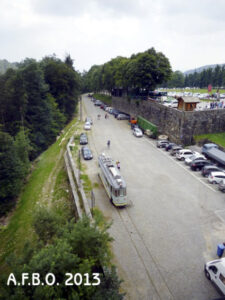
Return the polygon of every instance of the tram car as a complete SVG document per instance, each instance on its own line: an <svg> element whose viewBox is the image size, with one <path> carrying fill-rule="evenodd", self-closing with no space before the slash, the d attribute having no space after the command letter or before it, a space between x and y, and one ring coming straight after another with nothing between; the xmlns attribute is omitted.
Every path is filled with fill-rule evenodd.
<svg viewBox="0 0 225 300"><path fill-rule="evenodd" d="M126 184L124 180L114 162L112 158L108 157L103 153L98 157L99 171L99 175L101 179L107 194L111 202L116 206L125 206L127 205L127 201Z"/></svg>

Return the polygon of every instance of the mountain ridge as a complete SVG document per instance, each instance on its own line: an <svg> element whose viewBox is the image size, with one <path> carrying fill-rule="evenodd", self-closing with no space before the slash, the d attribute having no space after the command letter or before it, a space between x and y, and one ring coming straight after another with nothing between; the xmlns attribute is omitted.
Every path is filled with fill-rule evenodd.
<svg viewBox="0 0 225 300"><path fill-rule="evenodd" d="M222 67L223 66L225 66L225 62L224 64L214 64L202 66L197 68L188 70L184 72L184 75L188 75L196 72L199 73L206 69L212 68L213 69L218 65Z"/></svg>

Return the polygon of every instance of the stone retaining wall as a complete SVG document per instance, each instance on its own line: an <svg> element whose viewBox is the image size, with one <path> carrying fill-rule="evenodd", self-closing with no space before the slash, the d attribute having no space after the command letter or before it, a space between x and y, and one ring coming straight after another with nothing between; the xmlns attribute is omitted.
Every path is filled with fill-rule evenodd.
<svg viewBox="0 0 225 300"><path fill-rule="evenodd" d="M165 106L153 100L138 100L130 99L119 97L112 97L112 106L120 110L128 113L134 116L140 115L154 124L158 127L158 131L169 136L170 140L177 143L181 143L185 145L189 145L193 143L193 136L196 135L208 133L223 132L225 131L225 109L220 109L201 111L186 112L171 108Z"/></svg>

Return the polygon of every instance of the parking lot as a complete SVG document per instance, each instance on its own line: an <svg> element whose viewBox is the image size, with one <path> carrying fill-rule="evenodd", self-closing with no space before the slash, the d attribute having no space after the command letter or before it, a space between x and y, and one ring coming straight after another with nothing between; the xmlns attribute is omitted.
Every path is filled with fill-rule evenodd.
<svg viewBox="0 0 225 300"><path fill-rule="evenodd" d="M123 286L127 293L127 298L134 299L213 299L218 297L218 293L211 283L205 278L203 270L204 262L216 258L216 245L224 241L225 223L225 195L217 190L217 186L208 184L207 179L202 177L200 172L194 172L182 162L178 161L163 149L157 149L155 141L146 137L138 138L133 135L127 121L118 121L112 116L108 119L103 118L104 113L99 107L95 107L88 97L83 96L83 102L86 115L92 117L94 123L89 134L89 143L94 155L94 160L86 163L88 173L93 182L99 181L97 174L97 155L104 152L121 162L121 172L126 181L129 201L128 207L124 209L117 209L111 205L102 187L95 189L96 204L103 212L107 218L113 220L113 224L110 230L110 234L114 237L113 248L116 263L120 274L125 280ZM109 138L112 145L108 151L106 144ZM97 116L100 112L102 116L101 120L97 120Z"/></svg>

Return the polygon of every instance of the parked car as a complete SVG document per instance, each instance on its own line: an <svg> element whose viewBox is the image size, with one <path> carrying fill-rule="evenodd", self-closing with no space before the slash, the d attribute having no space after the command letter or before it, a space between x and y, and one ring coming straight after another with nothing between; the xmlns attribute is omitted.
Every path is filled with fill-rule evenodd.
<svg viewBox="0 0 225 300"><path fill-rule="evenodd" d="M142 129L136 128L133 129L133 134L137 137L142 137L143 135L142 131L140 130Z"/></svg>
<svg viewBox="0 0 225 300"><path fill-rule="evenodd" d="M157 145L158 148L165 148L168 143L169 145L169 141L167 140L158 140L156 145Z"/></svg>
<svg viewBox="0 0 225 300"><path fill-rule="evenodd" d="M211 172L209 176L208 177L208 181L213 184L217 184L223 179L225 179L225 173L223 172Z"/></svg>
<svg viewBox="0 0 225 300"><path fill-rule="evenodd" d="M108 106L108 108L107 106L105 110L106 110L108 113L110 109L114 109L112 107Z"/></svg>
<svg viewBox="0 0 225 300"><path fill-rule="evenodd" d="M96 100L94 103L95 106L101 106L103 104L100 100Z"/></svg>
<svg viewBox="0 0 225 300"><path fill-rule="evenodd" d="M111 114L114 115L114 116L120 114L118 113L122 113L120 111L114 108L114 109L111 110Z"/></svg>
<svg viewBox="0 0 225 300"><path fill-rule="evenodd" d="M186 158L191 156L195 153L194 152L188 149L181 149L183 150L179 150L176 154L176 158L179 160L180 160L184 161L185 159Z"/></svg>
<svg viewBox="0 0 225 300"><path fill-rule="evenodd" d="M117 116L123 112L120 111L116 111L118 112L114 112L113 114L116 119L117 117Z"/></svg>
<svg viewBox="0 0 225 300"><path fill-rule="evenodd" d="M89 122L92 126L93 122L91 117L90 117L86 117L85 122Z"/></svg>
<svg viewBox="0 0 225 300"><path fill-rule="evenodd" d="M201 154L197 152L194 152L196 153L192 156L186 158L185 160L185 164L188 165L189 165L196 160L206 160L206 158Z"/></svg>
<svg viewBox="0 0 225 300"><path fill-rule="evenodd" d="M87 135L83 133L83 134L80 135L80 143L81 145L85 145L88 144L88 140Z"/></svg>
<svg viewBox="0 0 225 300"><path fill-rule="evenodd" d="M223 179L219 182L218 187L218 189L223 192L225 192L225 179Z"/></svg>
<svg viewBox="0 0 225 300"><path fill-rule="evenodd" d="M171 150L173 146L177 145L174 143L168 143L167 145L166 143L165 150L167 151Z"/></svg>
<svg viewBox="0 0 225 300"><path fill-rule="evenodd" d="M202 176L206 177L212 172L220 172L223 170L221 169L215 165L207 165L209 166L204 166L202 169Z"/></svg>
<svg viewBox="0 0 225 300"><path fill-rule="evenodd" d="M218 145L217 145L213 143L206 143L208 144L204 144L202 147L202 154L207 154L207 153L210 149L214 148L218 149Z"/></svg>
<svg viewBox="0 0 225 300"><path fill-rule="evenodd" d="M84 129L86 130L90 130L91 128L91 124L88 122L87 121L84 125Z"/></svg>
<svg viewBox="0 0 225 300"><path fill-rule="evenodd" d="M197 159L191 162L193 163L190 164L190 168L194 171L196 171L200 170L205 166L211 165L213 164L209 161L204 159L203 160L201 159Z"/></svg>
<svg viewBox="0 0 225 300"><path fill-rule="evenodd" d="M220 258L222 259L218 259L211 261L207 262L204 267L205 275L209 281L210 279L214 284L215 286L219 288L223 295L225 295L225 258ZM216 300L222 299L225 297L221 298L221 297Z"/></svg>
<svg viewBox="0 0 225 300"><path fill-rule="evenodd" d="M93 158L92 152L91 151L87 146L83 146L81 149L81 150L84 160L89 160Z"/></svg>
<svg viewBox="0 0 225 300"><path fill-rule="evenodd" d="M176 145L174 146L172 146L172 148L170 152L170 155L175 156L177 152L183 149L182 146Z"/></svg>
<svg viewBox="0 0 225 300"><path fill-rule="evenodd" d="M125 114L118 114L117 116L117 120L129 120L130 118L131 117Z"/></svg>

